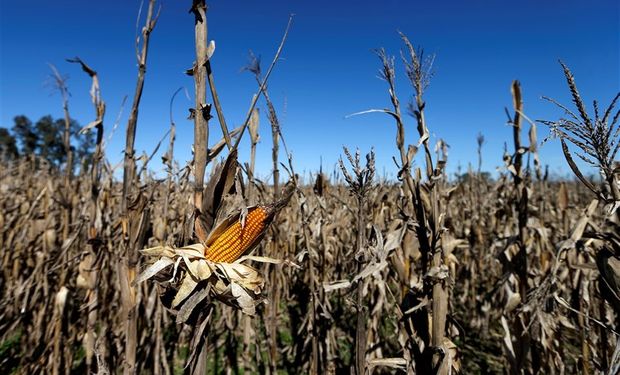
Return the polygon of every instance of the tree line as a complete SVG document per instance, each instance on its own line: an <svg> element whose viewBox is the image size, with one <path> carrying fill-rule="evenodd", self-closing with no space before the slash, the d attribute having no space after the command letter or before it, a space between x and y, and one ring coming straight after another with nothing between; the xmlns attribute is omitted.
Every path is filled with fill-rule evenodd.
<svg viewBox="0 0 620 375"><path fill-rule="evenodd" d="M34 155L46 160L52 165L59 168L67 162L67 155L63 141L63 135L65 124L64 119L55 119L50 115L44 116L34 123L25 115L14 116L12 128L0 127L0 160L4 163L17 159L24 156ZM71 150L74 156L74 160L79 163L81 169L90 164L95 144L94 135L90 132L83 134L79 132L81 127L76 120L70 119L71 135Z"/></svg>

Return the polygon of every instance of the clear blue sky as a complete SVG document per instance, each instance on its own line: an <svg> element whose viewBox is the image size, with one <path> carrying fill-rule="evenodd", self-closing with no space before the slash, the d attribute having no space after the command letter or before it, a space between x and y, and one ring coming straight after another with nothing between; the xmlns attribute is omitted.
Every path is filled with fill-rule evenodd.
<svg viewBox="0 0 620 375"><path fill-rule="evenodd" d="M618 1L425 1L208 1L209 38L215 40L217 47L212 62L217 86L229 125L241 123L257 85L249 73L240 71L250 49L263 58L264 70L275 52L290 13L297 14L281 59L268 86L283 123L283 131L299 172L317 170L322 156L324 167L331 171L344 145L366 151L375 146L379 171L393 174L395 128L389 117L375 114L345 119L347 113L390 106L385 83L377 78L379 62L371 50L384 46L389 53L398 55L401 46L397 31L402 31L429 53L436 53L435 75L427 92L427 120L435 141L440 136L450 145L449 170L476 162L476 135L481 131L486 137L483 169L492 170L501 163L503 143L511 140L511 129L506 125L505 106L511 106L510 84L513 79L521 80L527 116L536 119L556 119L562 112L539 97L545 94L568 104L570 100L557 59L565 61L572 68L583 97L589 103L596 98L606 105L620 88L620 6ZM126 0L94 1L0 1L0 126L11 127L13 116L24 114L35 120L44 115L62 116L61 98L45 85L50 71L47 63L55 64L69 78L71 115L84 125L93 120L94 113L88 97L89 79L75 65L66 63L64 58L79 56L99 72L103 97L107 104L105 128L107 138L125 95L129 96L120 124L106 152L112 162L121 161L125 128L137 73L134 47L135 25L139 1ZM144 94L140 109L136 146L137 152L150 152L169 127L168 104L173 91L185 85L193 96L193 80L182 72L191 67L194 58L193 17L187 12L191 1L162 1L161 17L152 35ZM176 158L182 165L191 158L192 123L186 119L191 102L180 94L173 109L178 129ZM260 101L262 134L257 163L259 175L270 174L271 141L264 102ZM543 145L540 158L557 173L567 170L556 141ZM403 103L413 94L405 79L402 64L398 61L398 93ZM413 119L408 118L408 144L418 141ZM215 140L219 125L213 120L211 141ZM546 127L539 126L539 140L548 134ZM240 156L245 160L248 154L246 146Z"/></svg>

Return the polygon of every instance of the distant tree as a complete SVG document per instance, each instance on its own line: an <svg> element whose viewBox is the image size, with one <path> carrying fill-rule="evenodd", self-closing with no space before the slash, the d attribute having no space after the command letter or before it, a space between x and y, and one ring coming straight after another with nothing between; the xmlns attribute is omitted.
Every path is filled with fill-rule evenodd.
<svg viewBox="0 0 620 375"><path fill-rule="evenodd" d="M17 158L19 154L15 137L11 134L7 128L0 127L0 158L2 158L2 161L11 160Z"/></svg>
<svg viewBox="0 0 620 375"><path fill-rule="evenodd" d="M4 128L0 128L0 150L2 154L6 154L12 157L35 154L46 159L51 163L59 167L67 160L63 141L64 119L55 119L50 115L41 117L34 125L27 116L21 115L14 118L14 124L11 132ZM83 134L78 133L82 126L75 120L71 118L71 148L75 156L75 163L80 163L80 168L87 168L91 161L95 146L94 134L90 132Z"/></svg>
<svg viewBox="0 0 620 375"><path fill-rule="evenodd" d="M64 126L63 120L54 120L51 115L47 115L38 120L34 127L39 140L38 147L38 155L46 159L57 166L60 166L65 161L66 157L62 138L62 134Z"/></svg>
<svg viewBox="0 0 620 375"><path fill-rule="evenodd" d="M486 182L492 182L493 180L491 173L486 171L481 171L483 172L475 173L469 173L471 172L465 173L457 173L456 176L457 182L461 183L465 183L468 182L477 175L480 179Z"/></svg>
<svg viewBox="0 0 620 375"><path fill-rule="evenodd" d="M35 153L39 140L32 123L25 115L21 115L14 118L14 124L12 130L14 136L18 142L20 146L20 150L22 155L27 155Z"/></svg>

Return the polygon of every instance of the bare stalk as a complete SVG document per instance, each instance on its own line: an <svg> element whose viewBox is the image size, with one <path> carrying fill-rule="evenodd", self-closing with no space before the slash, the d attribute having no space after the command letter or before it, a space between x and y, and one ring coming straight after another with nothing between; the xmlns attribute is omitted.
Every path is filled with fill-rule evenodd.
<svg viewBox="0 0 620 375"><path fill-rule="evenodd" d="M513 81L511 88L513 99L513 106L515 113L510 122L513 128L514 153L512 167L515 195L515 207L518 214L518 238L517 242L518 250L515 260L515 265L517 276L519 280L519 292L521 296L526 296L528 291L528 265L526 243L527 243L528 199L528 193L522 175L522 167L523 147L521 143L522 116L523 106L520 84L518 81ZM518 317L514 328L519 339L516 352L517 368L512 371L518 371L526 366L528 358L530 346L529 333L522 330L523 324L527 325L528 317ZM524 322L520 321L523 318Z"/></svg>
<svg viewBox="0 0 620 375"><path fill-rule="evenodd" d="M279 160L278 162L280 125L274 105L270 99L266 85L262 85L260 60L251 53L249 65L245 69L253 73L257 83L262 92L268 107L268 118L271 124L272 136L272 154L273 176L273 202L277 201L279 193ZM270 283L272 289L273 303L270 307L269 312L268 336L270 343L270 362L273 366L277 361L277 318L280 294L277 285L277 270L272 266L269 271ZM276 225L271 228L274 233L273 238L272 249L275 249L276 253L279 248L278 241L278 230ZM271 256L278 256L274 254L268 254Z"/></svg>
<svg viewBox="0 0 620 375"><path fill-rule="evenodd" d="M124 160L123 191L123 212L126 214L128 203L128 198L131 192L135 177L136 172L135 161L135 152L134 148L139 108L144 85L147 63L148 49L150 37L157 21L158 15L154 15L154 9L156 0L149 0L149 4L144 28L142 28L141 35L136 41L136 55L138 66L138 74L132 106L127 125L126 142ZM142 43L139 53L140 40Z"/></svg>
<svg viewBox="0 0 620 375"><path fill-rule="evenodd" d="M280 138L280 125L274 105L269 96L266 84L263 84L263 80L261 76L261 72L260 59L255 56L254 54L250 53L250 60L248 65L244 69L254 74L255 79L262 94L266 102L268 110L268 118L270 122L272 131L272 152L273 174L274 196L274 201L277 201L279 190L279 165L278 158Z"/></svg>
<svg viewBox="0 0 620 375"><path fill-rule="evenodd" d="M127 288L121 295L125 313L125 331L126 335L125 350L125 364L124 371L125 375L136 373L136 353L138 340L136 302L138 298L139 289L132 287L132 283L137 274L138 253L135 248L140 246L137 234L141 232L146 223L136 218L133 212L129 213L129 204L136 178L135 153L134 147L138 116L138 112L144 85L147 63L149 40L156 23L159 14L154 15L155 0L150 0L144 25L138 38L136 38L136 55L138 66L138 74L132 106L127 125L126 142L124 162L122 201L121 205L123 217L124 247L125 257L122 261L127 264L119 268L121 281L121 285ZM137 212L137 216L143 216L146 211Z"/></svg>
<svg viewBox="0 0 620 375"><path fill-rule="evenodd" d="M424 110L426 105L423 99L423 94L431 75L430 68L425 68L422 58L422 53L415 50L405 35L401 36L409 52L410 62L406 63L408 76L415 92L415 104L410 104L410 109L416 119L418 131L425 153L426 177L430 184L430 210L427 214L425 220L428 226L427 231L431 233L426 241L428 248L424 251L432 255L432 269L439 273L443 265L443 250L441 246L442 217L439 199L438 184L433 181L438 175L433 164L432 155L429 145L430 133L426 124ZM442 279L432 280L432 345L436 348L443 346L448 308L448 296L446 282ZM421 204L417 204L415 212L422 212L426 208ZM436 358L433 365L436 366L435 362L440 362ZM416 184L419 186L419 179ZM421 196L418 192L416 196Z"/></svg>
<svg viewBox="0 0 620 375"><path fill-rule="evenodd" d="M90 193L90 223L88 232L90 247L88 255L82 262L86 270L88 291L86 304L87 310L87 331L84 340L87 367L91 369L93 365L93 357L95 350L95 333L99 307L99 270L101 258L99 249L101 244L100 236L102 229L102 214L99 203L100 181L101 172L100 163L102 159L103 121L105 113L105 103L101 97L97 72L84 63L80 58L76 57L67 61L74 63L79 63L83 71L87 73L92 79L92 84L90 92L91 98L96 114L96 120L84 128L88 130L93 127L97 128L96 141L96 147L91 168Z"/></svg>
<svg viewBox="0 0 620 375"><path fill-rule="evenodd" d="M192 71L195 84L195 107L192 112L194 123L194 185L193 200L195 216L190 216L195 219L191 224L193 229L199 225L199 215L203 206L204 179L208 153L207 149L209 132L208 122L211 117L210 113L211 107L206 101L207 67L208 55L207 44L208 32L206 15L207 7L205 0L194 0L190 10L194 15L194 26L196 59ZM200 350L198 356L192 365L193 369L190 371L194 374L205 374L207 359L207 343ZM192 341L206 340L207 331L199 329L193 332ZM202 323L209 325L206 321Z"/></svg>
<svg viewBox="0 0 620 375"><path fill-rule="evenodd" d="M183 88L181 87L175 91L170 100L170 119L169 142L168 150L166 153L164 162L167 170L166 193L164 200L163 221L163 240L166 242L168 230L168 216L170 197L172 193L173 174L174 152L174 145L176 134L176 125L173 118L172 107L175 97Z"/></svg>
<svg viewBox="0 0 620 375"><path fill-rule="evenodd" d="M246 115L246 118L241 129L240 134L235 143L232 149L237 149L238 146L248 125L253 112L253 110L259 98L267 84L268 79L276 64L283 49L285 43L288 36L288 33L292 24L293 16L292 14L289 18L283 37L277 50L273 60L262 81L258 91L253 97L250 104L250 107Z"/></svg>
<svg viewBox="0 0 620 375"><path fill-rule="evenodd" d="M63 106L64 118L65 124L63 136L63 142L65 153L67 158L66 163L63 183L64 187L62 206L62 238L63 244L69 237L69 229L71 222L72 201L70 197L72 193L71 184L73 164L73 155L70 143L70 119L68 101L69 92L66 83L66 79L62 76L54 65L49 64L52 71L55 86L61 95ZM59 281L60 289L56 296L57 300L54 311L56 315L55 330L55 338L53 354L54 360L53 374L60 374L60 367L63 361L61 355L62 329L62 324L65 304L68 291L64 285L66 281L67 272L62 272ZM64 252L63 262L68 262L68 252Z"/></svg>
<svg viewBox="0 0 620 375"><path fill-rule="evenodd" d="M69 227L71 220L71 206L69 196L71 193L71 180L73 169L73 154L70 142L70 120L68 99L69 93L66 84L66 79L62 76L54 65L49 64L50 68L51 68L55 85L62 97L64 118L65 125L63 135L63 144L65 153L67 158L66 162L64 178L64 190L63 213L62 219L63 223L62 240L66 241L69 236Z"/></svg>
<svg viewBox="0 0 620 375"><path fill-rule="evenodd" d="M357 203L357 217L356 223L357 227L356 240L356 244L357 250L355 256L357 263L357 274L361 274L363 268L367 261L368 254L366 243L366 232L367 214L365 208L369 193L373 186L373 181L375 173L374 152L372 151L366 156L367 162L364 168L360 163L360 158L359 149L353 157L347 148L344 148L344 152L352 167L353 174L350 174L344 164L342 158L339 160L340 168L349 187L351 194L355 196ZM364 279L361 277L356 286L356 325L355 348L355 362L354 367L356 375L364 375L366 371L367 327L368 313L367 308L364 302Z"/></svg>
<svg viewBox="0 0 620 375"><path fill-rule="evenodd" d="M202 206L204 183L204 178L207 161L208 127L208 121L211 117L210 112L211 106L206 103L206 94L207 72L205 59L207 58L207 24L206 13L207 7L204 0L194 0L191 10L195 18L195 44L196 60L193 70L193 75L195 83L195 108L193 113L194 127L194 206L196 210L200 210Z"/></svg>
<svg viewBox="0 0 620 375"><path fill-rule="evenodd" d="M411 336L409 348L415 348L413 355L419 357L415 364L416 371L434 371L443 374L450 370L447 359L444 340L448 307L447 267L444 263L444 246L442 242L443 222L445 211L441 204L440 179L445 178L444 167L446 162L445 158L438 161L437 166L433 164L432 154L429 144L430 134L425 119L423 94L432 76L432 65L434 57L424 60L422 51L415 50L406 35L400 34L408 53L401 55L406 68L407 76L414 90L414 101L409 104L410 113L416 120L419 137L418 146L409 145L405 147L405 128L401 113L400 102L396 94L394 58L388 57L383 48L377 52L382 63L381 76L387 83L393 109L373 109L356 114L379 112L388 114L395 120L397 129L396 144L400 154L399 177L403 182L403 189L408 199L404 204L403 211L412 216L416 223L413 229L418 241L421 254L421 271L425 279L423 293L432 300L432 328L429 333L428 323L422 317L413 322L424 344L423 349ZM421 170L417 169L414 177L411 172L413 160L420 146L424 147L426 174L426 181L423 182ZM412 254L405 252L403 268L405 285L409 284L412 275L411 258ZM416 296L417 290L405 295L405 303Z"/></svg>
<svg viewBox="0 0 620 375"><path fill-rule="evenodd" d="M213 101L216 111L224 139L227 146L229 150L232 150L232 144L228 128L225 119L221 104L217 92L215 84L210 60L210 55L214 51L207 51L208 55L205 64L209 86ZM212 45L214 46L214 42Z"/></svg>

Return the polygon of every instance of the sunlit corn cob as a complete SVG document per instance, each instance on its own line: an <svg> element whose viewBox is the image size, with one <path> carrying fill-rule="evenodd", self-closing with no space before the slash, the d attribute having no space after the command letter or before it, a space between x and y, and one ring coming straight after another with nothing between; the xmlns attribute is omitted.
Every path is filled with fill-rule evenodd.
<svg viewBox="0 0 620 375"><path fill-rule="evenodd" d="M269 213L265 207L257 206L249 210L245 221L245 225L243 228L238 219L231 225L219 236L215 240L206 250L205 255L206 259L216 262L220 262L231 263L240 257L257 239L268 225L269 217Z"/></svg>

